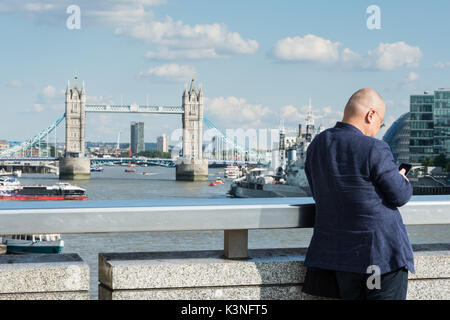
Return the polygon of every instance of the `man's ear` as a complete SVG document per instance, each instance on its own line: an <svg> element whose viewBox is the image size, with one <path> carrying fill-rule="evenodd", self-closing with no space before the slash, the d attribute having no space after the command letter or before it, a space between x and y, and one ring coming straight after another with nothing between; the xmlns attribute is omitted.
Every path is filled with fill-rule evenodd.
<svg viewBox="0 0 450 320"><path fill-rule="evenodd" d="M367 123L372 123L374 120L375 115L375 111L372 109L370 109L366 114L366 119Z"/></svg>

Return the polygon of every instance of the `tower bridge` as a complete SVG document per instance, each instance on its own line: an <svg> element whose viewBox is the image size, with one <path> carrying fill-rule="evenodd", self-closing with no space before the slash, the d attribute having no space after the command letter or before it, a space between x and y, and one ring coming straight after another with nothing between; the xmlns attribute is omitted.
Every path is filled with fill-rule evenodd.
<svg viewBox="0 0 450 320"><path fill-rule="evenodd" d="M208 164L256 164L260 162L264 155L236 143L234 137L229 137L204 116L203 109L203 89L195 89L195 82L192 78L189 91L186 87L183 93L181 106L141 106L136 104L126 105L92 105L86 104L86 91L84 81L79 89L77 76L72 88L69 81L65 93L65 112L52 124L22 143L0 151L0 161L41 161L45 162L59 160L60 171L60 177L66 179L90 179L90 162L104 162L98 159L90 159L86 157L85 129L86 121L86 113L103 113L170 114L181 115L183 132L182 143L182 156L175 160L170 160L163 162L176 167L176 180L207 180ZM208 160L203 158L202 148L203 132L203 121L209 129L214 130L214 136L225 146L233 148L235 152L245 156L247 160L242 163L236 159L230 161L215 159ZM46 138L48 143L48 137L63 121L65 119L65 152L63 158L42 158L33 156L32 148L38 146ZM24 155L28 152L31 158Z"/></svg>
<svg viewBox="0 0 450 320"><path fill-rule="evenodd" d="M195 80L192 79L189 91L186 87L183 93L181 106L140 106L136 104L126 105L87 105L85 83L79 88L77 76L72 88L68 82L65 94L65 108L66 128L65 143L66 147L64 157L60 159L60 177L67 179L88 179L90 175L90 159L86 157L85 136L86 113L127 113L182 114L183 137L182 156L176 161L176 179L192 181L197 180L207 180L208 174L208 159L203 159L202 148L203 126L203 89L195 89Z"/></svg>

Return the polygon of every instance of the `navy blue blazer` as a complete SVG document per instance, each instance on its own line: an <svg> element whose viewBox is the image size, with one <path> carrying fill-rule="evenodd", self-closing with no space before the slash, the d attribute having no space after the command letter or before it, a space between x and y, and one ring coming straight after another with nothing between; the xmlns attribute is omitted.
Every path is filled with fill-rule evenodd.
<svg viewBox="0 0 450 320"><path fill-rule="evenodd" d="M404 267L414 273L414 265L413 254L405 226L397 208L407 203L412 195L412 185L400 175L389 146L386 142L364 135L356 126L338 121L335 126L322 132L314 138L307 150L305 171L316 205L316 212L313 236L305 260L305 266L331 270L367 273L367 266L378 265L382 274Z"/></svg>

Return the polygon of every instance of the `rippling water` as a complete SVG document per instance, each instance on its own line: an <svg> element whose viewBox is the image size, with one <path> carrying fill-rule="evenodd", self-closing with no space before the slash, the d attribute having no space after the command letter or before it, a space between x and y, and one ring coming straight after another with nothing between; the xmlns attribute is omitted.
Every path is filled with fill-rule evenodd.
<svg viewBox="0 0 450 320"><path fill-rule="evenodd" d="M225 198L229 189L230 181L211 188L208 182L187 182L175 181L175 168L149 167L136 167L136 173L124 173L124 167L106 167L103 173L92 173L90 180L69 182L87 189L89 200L141 200L164 199L201 198ZM92 234L82 234L62 235L65 242L63 253L78 253L89 265L91 274L90 289L92 299L97 299L98 281L98 253L115 252L179 251L200 250L223 250L223 231L189 231L181 232L176 232L126 233ZM307 247L312 235L312 229L285 229L281 230L249 230L249 248L274 248ZM445 226L411 226L407 228L411 243L450 243L450 227ZM52 184L59 181L57 175L25 174L19 180L24 184ZM223 169L210 169L209 173L219 177Z"/></svg>

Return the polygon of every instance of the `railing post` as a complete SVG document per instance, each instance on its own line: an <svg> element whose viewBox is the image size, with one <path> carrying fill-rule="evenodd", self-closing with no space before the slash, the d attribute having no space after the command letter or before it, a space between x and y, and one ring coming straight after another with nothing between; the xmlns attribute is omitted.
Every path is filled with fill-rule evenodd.
<svg viewBox="0 0 450 320"><path fill-rule="evenodd" d="M248 229L242 229L240 230L224 230L224 256L231 259L235 258L239 259L240 258L248 258Z"/></svg>

